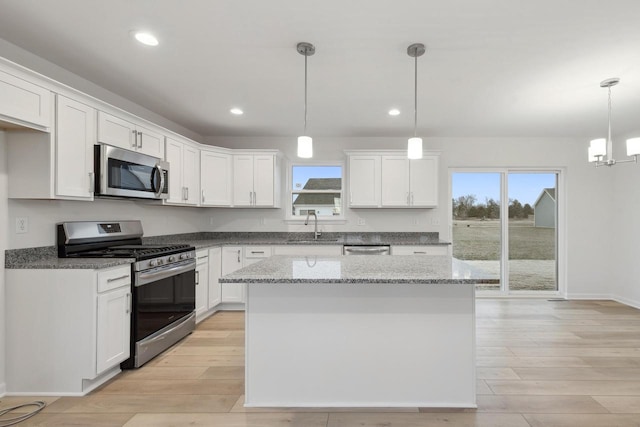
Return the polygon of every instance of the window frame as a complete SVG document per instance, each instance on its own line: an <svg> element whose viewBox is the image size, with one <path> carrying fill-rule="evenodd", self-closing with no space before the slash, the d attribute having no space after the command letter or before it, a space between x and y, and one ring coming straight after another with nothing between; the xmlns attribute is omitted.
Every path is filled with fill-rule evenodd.
<svg viewBox="0 0 640 427"><path fill-rule="evenodd" d="M292 223L304 223L306 217L296 216L292 215L292 208L293 193L303 193L293 188L293 167L341 167L341 190L307 190L303 192L308 194L319 193L340 193L341 204L340 209L340 214L331 216L318 216L318 222L335 223L346 223L345 210L346 207L345 202L345 161L321 161L319 162L291 162L287 169L287 199L285 221Z"/></svg>

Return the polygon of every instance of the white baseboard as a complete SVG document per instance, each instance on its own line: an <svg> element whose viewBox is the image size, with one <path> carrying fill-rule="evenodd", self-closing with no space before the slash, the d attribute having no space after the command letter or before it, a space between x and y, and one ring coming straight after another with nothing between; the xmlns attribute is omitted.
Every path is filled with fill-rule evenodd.
<svg viewBox="0 0 640 427"><path fill-rule="evenodd" d="M0 397L4 397L6 394L6 383L2 382L1 384L0 382Z"/></svg>
<svg viewBox="0 0 640 427"><path fill-rule="evenodd" d="M640 300L636 300L622 297L616 295L611 297L611 299L622 304L633 307L633 308L640 309Z"/></svg>
<svg viewBox="0 0 640 427"><path fill-rule="evenodd" d="M568 293L566 298L570 300L612 300L613 296L610 294L588 293Z"/></svg>

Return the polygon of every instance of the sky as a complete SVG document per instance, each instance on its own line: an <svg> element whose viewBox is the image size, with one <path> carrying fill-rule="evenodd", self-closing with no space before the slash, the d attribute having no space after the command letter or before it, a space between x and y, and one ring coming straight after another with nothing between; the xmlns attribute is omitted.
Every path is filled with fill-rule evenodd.
<svg viewBox="0 0 640 427"><path fill-rule="evenodd" d="M455 198L472 194L476 196L478 202L484 202L486 198L492 198L497 201L500 199L500 173L454 173L452 176L452 197ZM556 174L552 173L509 173L508 178L508 195L509 199L516 199L523 205L527 203L533 206L540 194L543 188L556 188Z"/></svg>
<svg viewBox="0 0 640 427"><path fill-rule="evenodd" d="M309 178L342 178L342 168L339 166L293 166L293 185L294 189L302 189Z"/></svg>

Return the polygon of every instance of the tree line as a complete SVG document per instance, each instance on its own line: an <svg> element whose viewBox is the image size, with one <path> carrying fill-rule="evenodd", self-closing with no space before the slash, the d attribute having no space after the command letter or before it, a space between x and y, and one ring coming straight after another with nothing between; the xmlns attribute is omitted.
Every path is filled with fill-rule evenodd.
<svg viewBox="0 0 640 427"><path fill-rule="evenodd" d="M485 198L485 203L478 203L476 195L467 195L452 199L453 213L453 217L456 219L476 218L481 219L498 219L500 216L500 203L492 198ZM523 219L534 213L534 209L527 202L524 206L516 199L509 199L508 212L508 217L514 219Z"/></svg>

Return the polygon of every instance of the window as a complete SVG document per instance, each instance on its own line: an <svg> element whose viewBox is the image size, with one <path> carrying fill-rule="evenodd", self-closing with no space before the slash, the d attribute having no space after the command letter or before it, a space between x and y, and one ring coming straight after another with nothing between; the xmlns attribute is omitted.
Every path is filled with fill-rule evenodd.
<svg viewBox="0 0 640 427"><path fill-rule="evenodd" d="M311 213L315 213L319 219L342 218L342 201L343 165L293 165L291 171L291 202L290 213L292 219L304 218Z"/></svg>

